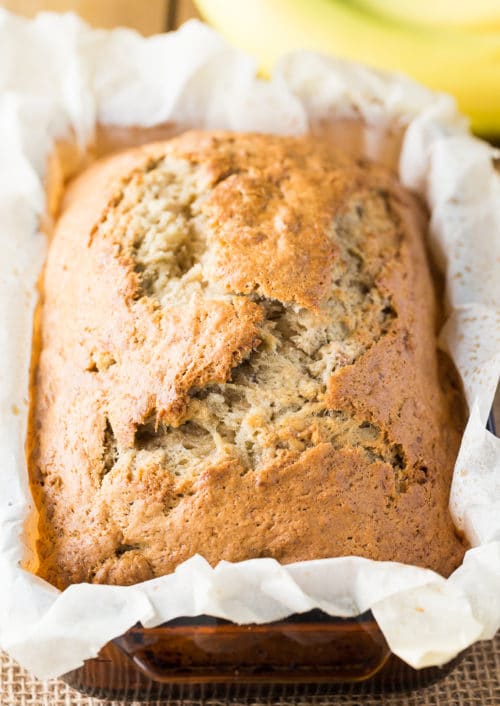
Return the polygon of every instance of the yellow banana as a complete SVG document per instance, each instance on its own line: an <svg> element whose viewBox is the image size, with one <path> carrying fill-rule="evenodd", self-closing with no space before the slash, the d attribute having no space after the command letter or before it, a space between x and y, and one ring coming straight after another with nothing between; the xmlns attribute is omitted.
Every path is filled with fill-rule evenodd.
<svg viewBox="0 0 500 706"><path fill-rule="evenodd" d="M484 32L482 28L446 27L410 23L374 11L377 0L348 0L196 0L201 14L235 45L256 56L264 70L271 71L276 60L285 53L298 48L305 48L334 54L379 68L404 72L432 88L454 94L461 110L470 117L474 130L484 135L500 135L500 31ZM386 7L390 0L385 0Z"/></svg>
<svg viewBox="0 0 500 706"><path fill-rule="evenodd" d="M500 0L426 0L418 2L414 0L358 0L358 4L367 10L405 22L416 24L446 27L461 27L466 30L480 30L484 32L500 32Z"/></svg>

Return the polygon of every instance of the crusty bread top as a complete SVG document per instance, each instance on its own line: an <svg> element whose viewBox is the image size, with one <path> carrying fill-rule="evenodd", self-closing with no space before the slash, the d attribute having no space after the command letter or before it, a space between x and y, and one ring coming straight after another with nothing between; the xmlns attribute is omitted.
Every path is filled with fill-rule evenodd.
<svg viewBox="0 0 500 706"><path fill-rule="evenodd" d="M447 512L448 492L462 419L450 411L450 397L456 396L448 376L440 382L435 337L435 303L422 237L426 222L422 207L388 172L369 163L354 162L318 139L192 132L170 141L149 145L95 164L70 189L55 233L45 273L40 357L35 378L32 477L41 517L41 574L60 586L79 580L128 583L164 573L197 551L212 561L271 555L285 562L347 553L417 563L449 574L464 553Z"/></svg>

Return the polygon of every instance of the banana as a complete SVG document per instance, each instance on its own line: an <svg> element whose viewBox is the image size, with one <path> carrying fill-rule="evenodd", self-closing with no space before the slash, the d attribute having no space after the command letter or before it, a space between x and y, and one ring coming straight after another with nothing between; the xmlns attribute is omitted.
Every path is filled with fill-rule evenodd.
<svg viewBox="0 0 500 706"><path fill-rule="evenodd" d="M402 21L425 25L432 25L444 27L457 26L467 29L476 29L486 32L500 32L500 0L458 0L429 0L417 2L413 0L358 0L358 4L370 11L388 16Z"/></svg>
<svg viewBox="0 0 500 706"><path fill-rule="evenodd" d="M196 0L202 16L236 46L256 56L263 70L270 72L277 59L284 54L298 48L305 48L333 54L370 65L376 68L404 72L431 88L450 93L456 97L459 107L471 120L473 129L481 135L500 135L500 31L485 32L480 29L412 24L374 11L363 4L363 0L240 0ZM366 0L374 7L378 0Z"/></svg>

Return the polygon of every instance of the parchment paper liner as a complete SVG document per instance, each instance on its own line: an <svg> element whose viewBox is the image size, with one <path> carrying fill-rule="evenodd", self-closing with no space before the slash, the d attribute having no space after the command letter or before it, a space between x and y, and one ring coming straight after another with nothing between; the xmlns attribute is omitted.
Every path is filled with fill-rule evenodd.
<svg viewBox="0 0 500 706"><path fill-rule="evenodd" d="M40 678L61 675L97 654L100 647L138 621L149 627L178 616L209 614L239 622L266 622L318 607L333 615L352 616L371 608L393 652L416 668L444 663L477 639L491 638L500 625L500 442L484 429L500 371L500 182L494 170L492 150L469 135L450 98L432 93L401 77L384 75L347 63L301 51L282 60L271 83L256 80L253 60L229 48L217 34L193 21L174 34L144 39L129 30L92 31L74 17L43 14L29 23L0 10L0 284L0 471L2 483L0 506L0 645ZM53 158L56 141L76 142L80 149L71 154L74 170L88 146L99 142L104 126L190 126L290 133L330 130L333 138L348 129L354 119L366 124L357 145L374 158L388 155L387 133L394 137L392 159L398 158L398 133L404 132L398 160L402 183L420 193L431 209L431 247L447 275L448 320L440 337L461 373L471 414L456 467L450 505L458 526L465 531L473 546L461 566L447 581L429 570L350 557L282 565L270 559L256 559L238 564L222 563L213 570L199 555L182 564L174 574L131 587L78 584L61 593L19 565L33 565L33 505L29 490L24 448L26 432L33 311L36 303L36 284L46 251L46 240L37 229L46 210L47 164L52 164L51 208L58 203L65 164Z"/></svg>

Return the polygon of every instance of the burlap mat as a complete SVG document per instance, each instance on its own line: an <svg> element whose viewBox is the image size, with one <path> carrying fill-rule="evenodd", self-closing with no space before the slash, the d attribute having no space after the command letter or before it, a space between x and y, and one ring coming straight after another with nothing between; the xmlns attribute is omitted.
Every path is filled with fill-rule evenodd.
<svg viewBox="0 0 500 706"><path fill-rule="evenodd" d="M288 700L283 699L277 702L284 706L292 703L296 706L302 704L352 706L432 706L500 706L500 633L494 641L475 645L468 653L460 665L449 675L438 683L416 692L407 694L376 696L362 696L342 693L329 697L312 697L308 699ZM0 706L119 706L120 701L107 702L83 696L71 689L62 682L56 680L41 682L32 677L5 654L0 653ZM206 700L204 706L223 706L224 701ZM196 706L203 702L169 702L185 706ZM167 702L156 702L158 706L166 706ZM262 702L253 701L246 703L257 705Z"/></svg>

